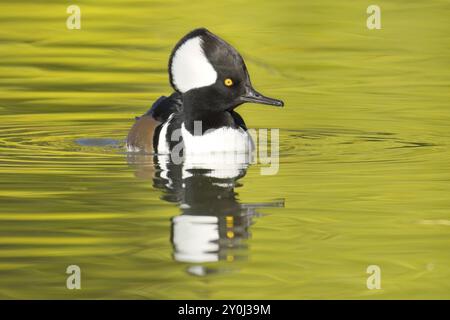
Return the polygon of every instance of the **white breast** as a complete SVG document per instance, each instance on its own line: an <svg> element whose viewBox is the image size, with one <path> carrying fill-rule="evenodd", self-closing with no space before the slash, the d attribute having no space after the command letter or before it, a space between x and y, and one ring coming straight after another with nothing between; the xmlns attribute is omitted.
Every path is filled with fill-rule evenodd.
<svg viewBox="0 0 450 320"><path fill-rule="evenodd" d="M206 175L218 178L233 178L238 176L246 169L253 158L253 146L252 139L249 133L242 129L222 128L214 130L199 136L192 135L182 123L181 133L184 146L183 151L183 178L190 176L189 170L194 169L205 169L210 171ZM163 162L168 161L170 152L166 137L167 129L172 118L172 115L161 129L158 144L158 157L164 157ZM175 152L174 157L179 153Z"/></svg>
<svg viewBox="0 0 450 320"><path fill-rule="evenodd" d="M240 175L248 166L251 161L253 148L251 137L248 132L242 129L223 128L217 129L199 136L195 136L185 129L184 123L182 126L182 134L184 145L184 150L183 177L190 176L189 169L206 169L210 171L204 175L218 178L234 178Z"/></svg>
<svg viewBox="0 0 450 320"><path fill-rule="evenodd" d="M248 153L251 149L252 145L250 135L240 127L239 129L226 127L213 130L202 135L194 136L186 129L183 122L181 131L184 144L184 150L185 154L200 154L216 152Z"/></svg>

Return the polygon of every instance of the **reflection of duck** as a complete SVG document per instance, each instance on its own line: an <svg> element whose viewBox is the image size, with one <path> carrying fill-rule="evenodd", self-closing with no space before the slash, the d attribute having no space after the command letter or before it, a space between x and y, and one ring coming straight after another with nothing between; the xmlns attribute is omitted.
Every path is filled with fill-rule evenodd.
<svg viewBox="0 0 450 320"><path fill-rule="evenodd" d="M254 217L258 215L256 208L271 206L284 206L284 201L271 203L249 204L243 204L238 201L234 190L241 185L236 181L246 174L248 162L229 163L221 165L219 160L211 169L208 164L195 163L178 165L168 162L166 157L134 154L129 154L129 163L137 166L136 174L140 177L147 178L152 175L154 186L164 191L162 198L169 202L178 203L182 213L172 218L172 229L171 241L174 249L173 256L176 261L196 264L223 260L230 261L245 258L246 254L246 246L242 240L249 238L249 227L253 223ZM190 268L190 272L197 274L204 274L205 269L197 265Z"/></svg>

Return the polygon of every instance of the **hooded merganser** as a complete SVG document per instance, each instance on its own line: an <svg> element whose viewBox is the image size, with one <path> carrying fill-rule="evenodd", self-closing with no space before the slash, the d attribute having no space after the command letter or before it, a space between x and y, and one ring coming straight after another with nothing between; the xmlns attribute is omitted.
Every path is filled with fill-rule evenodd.
<svg viewBox="0 0 450 320"><path fill-rule="evenodd" d="M169 61L169 70L170 82L175 92L168 97L163 96L158 99L147 113L137 119L130 131L127 138L127 150L133 152L141 151L146 153L169 154L181 141L183 153L189 154L232 151L237 152L246 152L253 149L253 144L244 122L240 115L234 111L236 107L246 102L258 103L280 107L284 105L282 101L263 96L252 87L246 66L240 54L230 45L204 28L192 30L177 43L172 52ZM178 130L178 134L173 133Z"/></svg>

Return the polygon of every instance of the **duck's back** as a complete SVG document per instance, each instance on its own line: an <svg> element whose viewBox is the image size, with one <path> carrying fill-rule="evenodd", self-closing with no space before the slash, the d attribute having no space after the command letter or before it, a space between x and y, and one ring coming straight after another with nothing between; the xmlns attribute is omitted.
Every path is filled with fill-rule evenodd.
<svg viewBox="0 0 450 320"><path fill-rule="evenodd" d="M164 96L160 97L144 115L136 118L136 121L130 130L126 142L127 150L131 152L139 152L152 153L156 151L161 130L166 122L167 123L172 114L179 111L182 105L181 95L176 92L168 97Z"/></svg>
<svg viewBox="0 0 450 320"><path fill-rule="evenodd" d="M128 135L126 144L128 152L138 152L167 154L178 144L182 145L183 152L189 154L197 153L202 154L210 152L229 152L233 151L239 153L254 149L253 141L249 135L244 121L240 115L233 111L223 114L227 120L226 125L212 129L198 136L191 133L185 128L182 101L180 93L175 92L169 97L164 96L160 97L144 115L137 118Z"/></svg>

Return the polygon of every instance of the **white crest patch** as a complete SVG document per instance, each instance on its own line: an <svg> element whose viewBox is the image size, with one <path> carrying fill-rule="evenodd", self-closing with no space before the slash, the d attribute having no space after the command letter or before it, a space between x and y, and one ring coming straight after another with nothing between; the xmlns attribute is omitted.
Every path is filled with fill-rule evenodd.
<svg viewBox="0 0 450 320"><path fill-rule="evenodd" d="M178 90L183 93L195 88L198 88L211 85L215 83L217 79L217 73L207 58L201 46L203 40L199 36L188 40L179 47L173 56L170 68L173 83Z"/></svg>

